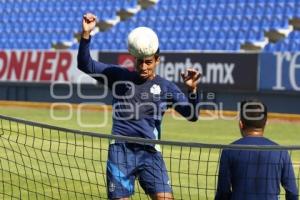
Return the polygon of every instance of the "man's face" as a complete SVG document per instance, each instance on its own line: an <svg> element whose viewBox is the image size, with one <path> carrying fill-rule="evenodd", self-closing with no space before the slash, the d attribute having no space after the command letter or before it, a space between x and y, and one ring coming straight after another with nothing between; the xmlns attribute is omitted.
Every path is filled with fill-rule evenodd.
<svg viewBox="0 0 300 200"><path fill-rule="evenodd" d="M144 58L136 58L136 62L135 64L136 70L140 76L141 78L146 79L150 79L150 80L154 78L155 76L155 72L156 66L159 62L159 57L157 57L153 55L153 56L148 57Z"/></svg>

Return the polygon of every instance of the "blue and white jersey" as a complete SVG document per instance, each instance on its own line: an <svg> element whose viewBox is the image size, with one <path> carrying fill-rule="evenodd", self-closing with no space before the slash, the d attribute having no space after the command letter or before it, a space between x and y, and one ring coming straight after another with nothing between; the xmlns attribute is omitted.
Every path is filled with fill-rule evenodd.
<svg viewBox="0 0 300 200"><path fill-rule="evenodd" d="M199 109L197 106L199 99L197 94L190 94L186 96L175 84L157 75L151 80L145 80L141 79L138 73L134 71L130 71L123 67L116 65L99 62L92 59L89 52L89 48L90 40L81 39L78 55L78 68L82 71L90 75L97 74L105 75L107 78L106 85L112 90L113 98L112 106L113 108L113 119L112 134L125 136L136 137L151 139L160 139L160 128L162 117L167 109L173 106L177 112L191 121L195 121L198 119ZM101 83L101 78L97 80Z"/></svg>

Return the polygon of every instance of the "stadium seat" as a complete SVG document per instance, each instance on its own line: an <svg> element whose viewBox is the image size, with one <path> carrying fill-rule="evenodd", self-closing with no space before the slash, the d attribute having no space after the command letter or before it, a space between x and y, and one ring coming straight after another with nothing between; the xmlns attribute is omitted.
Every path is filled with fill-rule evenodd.
<svg viewBox="0 0 300 200"><path fill-rule="evenodd" d="M142 10L132 17L119 23L115 26L105 32L101 32L93 38L96 45L92 45L92 49L105 50L127 49L124 42L129 31L138 26L148 26L156 30L162 42L162 47L168 50L174 49L178 50L182 49L186 50L219 50L238 51L242 41L259 41L264 39L264 32L273 29L280 29L288 27L289 20L293 17L300 17L300 2L296 0L222 0L218 1L196 0L173 0L171 5L169 1L164 0L160 0L157 4L147 9ZM16 35L15 42L9 42L1 44L1 48L22 49L27 47L39 49L50 48L53 41L58 42L65 40L72 40L73 34L81 31L81 18L83 13L88 12L93 12L101 19L111 19L117 17L117 11L122 8L134 8L137 4L137 0L98 1L96 0L85 1L79 0L70 1L60 0L55 1L43 0L6 0L4 4L0 3L0 12L4 14L1 20L0 32L6 31L12 32ZM296 45L292 45L290 37L287 38L288 44L271 44L266 46L265 51L281 50L285 48L298 49ZM44 42L28 42L35 41L36 36L31 33L41 34ZM6 41L5 34L0 34L0 41ZM69 48L76 49L79 44L74 44ZM31 32L24 38L23 35ZM11 13L15 13L15 15L8 15Z"/></svg>

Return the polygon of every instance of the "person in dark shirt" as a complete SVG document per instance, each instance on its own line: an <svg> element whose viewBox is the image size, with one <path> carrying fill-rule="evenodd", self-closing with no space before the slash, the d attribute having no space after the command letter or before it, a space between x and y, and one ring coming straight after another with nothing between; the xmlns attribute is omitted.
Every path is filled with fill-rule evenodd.
<svg viewBox="0 0 300 200"><path fill-rule="evenodd" d="M284 150L230 150L226 149L222 151L220 162L218 182L215 200L224 200L228 199L237 200L278 200L280 193L280 183L286 191L286 199L291 200L298 200L298 191L292 163L288 151ZM274 142L264 137L264 130L267 119L267 107L261 102L257 100L249 100L241 103L239 127L242 135L242 138L232 143L232 144L243 145L279 145Z"/></svg>
<svg viewBox="0 0 300 200"><path fill-rule="evenodd" d="M148 139L160 139L160 128L162 117L166 110L172 107L183 116L190 121L197 121L199 112L199 95L197 95L197 87L201 74L192 68L188 68L185 73L181 74L188 91L187 97L175 84L155 74L155 69L159 61L159 47L154 55L143 57L136 57L135 71L130 71L123 67L116 65L99 62L92 59L90 55L89 48L91 38L90 34L96 24L96 16L90 13L86 13L83 17L82 25L83 29L82 36L78 52L78 68L82 71L97 79L98 75L105 75L106 81L98 79L98 81L104 83L112 90L113 96L112 107L113 105L113 117L112 134L130 137L136 137ZM138 179L140 184L146 193L153 199L173 199L172 191L163 157L157 145L131 143L119 141L113 141L109 147L107 166L107 177L108 199L127 199L134 194L134 185L135 179ZM146 41L148 38L141 38Z"/></svg>

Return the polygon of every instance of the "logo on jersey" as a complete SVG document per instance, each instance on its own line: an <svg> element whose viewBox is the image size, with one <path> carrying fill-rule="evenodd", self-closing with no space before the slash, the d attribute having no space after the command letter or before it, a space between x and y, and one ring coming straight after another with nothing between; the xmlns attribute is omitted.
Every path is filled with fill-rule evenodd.
<svg viewBox="0 0 300 200"><path fill-rule="evenodd" d="M113 182L110 182L109 187L109 192L114 192L115 190L115 186Z"/></svg>
<svg viewBox="0 0 300 200"><path fill-rule="evenodd" d="M159 95L161 93L161 89L159 85L155 84L150 88L150 93L154 94L155 95Z"/></svg>

